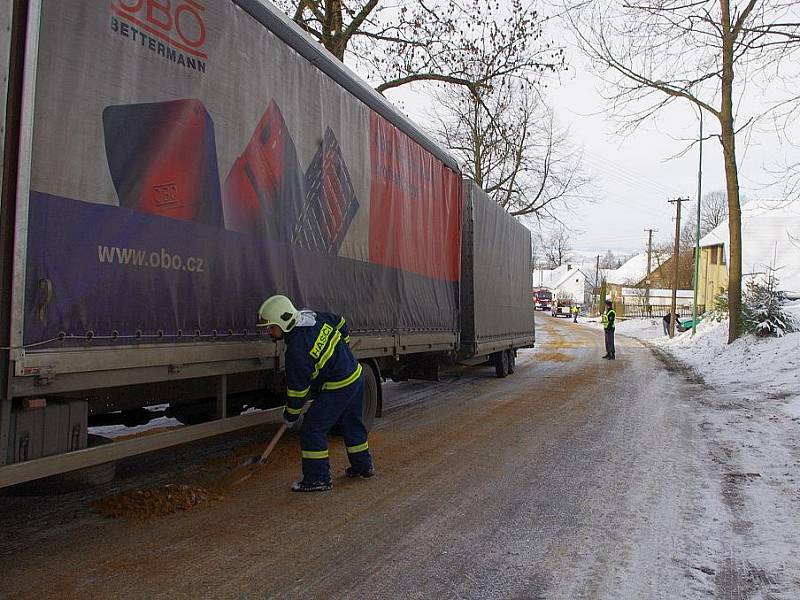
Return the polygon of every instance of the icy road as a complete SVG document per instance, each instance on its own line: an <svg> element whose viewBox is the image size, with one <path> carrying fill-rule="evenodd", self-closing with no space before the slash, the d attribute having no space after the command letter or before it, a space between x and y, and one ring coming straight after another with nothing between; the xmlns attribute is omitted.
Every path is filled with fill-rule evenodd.
<svg viewBox="0 0 800 600"><path fill-rule="evenodd" d="M618 337L616 362L604 362L600 331L537 314L537 349L520 352L516 373L500 381L488 367L465 369L439 383L413 382L385 385L385 413L370 437L379 476L354 482L343 478L344 454L340 439L332 443L335 489L325 494L292 494L288 488L299 473L298 437L283 439L273 462L255 477L216 500L184 512L148 520L110 519L97 514L87 503L121 490L180 483L204 484L256 451L275 429L266 427L207 443L124 461L113 486L48 498L0 496L0 597L151 598L624 598L800 598L800 571L797 548L800 536L800 493L770 490L764 474L749 472L735 449L720 443L716 436L731 409L707 388L632 338ZM800 458L796 445L779 458L779 468L796 475ZM773 516L772 530L760 530L760 524L765 510ZM754 504L751 486L766 486Z"/></svg>

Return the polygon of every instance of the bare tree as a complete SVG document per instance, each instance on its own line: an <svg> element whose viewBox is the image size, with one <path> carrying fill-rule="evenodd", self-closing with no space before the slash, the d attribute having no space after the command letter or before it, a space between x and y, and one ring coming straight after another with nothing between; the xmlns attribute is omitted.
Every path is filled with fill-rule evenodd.
<svg viewBox="0 0 800 600"><path fill-rule="evenodd" d="M701 237L724 222L728 215L728 204L725 192L720 190L707 193L703 196L701 203L701 221L700 225Z"/></svg>
<svg viewBox="0 0 800 600"><path fill-rule="evenodd" d="M462 161L465 174L471 178L513 216L533 215L539 219L558 220L558 213L574 201L586 199L590 181L582 168L582 153L572 145L566 130L558 129L552 112L527 85L506 78L498 82L492 90L474 94L462 88L451 88L440 94L435 113L437 124L436 136Z"/></svg>
<svg viewBox="0 0 800 600"><path fill-rule="evenodd" d="M599 265L599 269L610 270L616 269L620 267L622 263L615 255L611 250L607 250L605 254L600 258Z"/></svg>
<svg viewBox="0 0 800 600"><path fill-rule="evenodd" d="M540 232L535 232L531 231L531 261L532 269L535 270L539 268L542 261L543 240Z"/></svg>
<svg viewBox="0 0 800 600"><path fill-rule="evenodd" d="M748 91L743 84L758 79L767 87L772 81L765 71L781 72L782 65L792 60L800 47L800 5L794 0L701 0L689 2L674 0L629 0L619 3L602 0L584 0L567 14L582 48L593 61L609 86L611 107L631 131L676 100L688 102L712 117L719 128L715 136L722 144L728 205L730 252L728 301L731 313L728 338L730 343L740 335L741 287L742 264L741 249L741 217L736 146L737 135L764 112L748 117L737 113L742 96ZM791 94L763 111L776 110L787 102L798 101Z"/></svg>
<svg viewBox="0 0 800 600"><path fill-rule="evenodd" d="M509 7L489 0L403 0L399 3L391 3L386 0L278 0L280 6L298 25L315 38L340 60L358 61L380 81L376 89L380 92L406 84L423 81L459 85L475 91L491 86L494 79L561 69L564 60L563 49L542 41L544 20L535 9L519 0L512 0ZM484 62L486 56L498 57L492 72L480 72L472 67L475 62Z"/></svg>
<svg viewBox="0 0 800 600"><path fill-rule="evenodd" d="M551 231L544 241L543 246L543 253L548 262L549 268L555 268L560 266L571 260L572 249L569 238L570 238L569 232L565 226L561 225Z"/></svg>

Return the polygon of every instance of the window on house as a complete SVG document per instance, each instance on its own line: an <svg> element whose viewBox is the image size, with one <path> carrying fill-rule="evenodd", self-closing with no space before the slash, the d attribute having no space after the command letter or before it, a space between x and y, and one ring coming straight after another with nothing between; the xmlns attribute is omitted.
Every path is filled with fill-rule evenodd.
<svg viewBox="0 0 800 600"><path fill-rule="evenodd" d="M710 249L710 263L713 264L717 264L717 251L718 247L713 245Z"/></svg>

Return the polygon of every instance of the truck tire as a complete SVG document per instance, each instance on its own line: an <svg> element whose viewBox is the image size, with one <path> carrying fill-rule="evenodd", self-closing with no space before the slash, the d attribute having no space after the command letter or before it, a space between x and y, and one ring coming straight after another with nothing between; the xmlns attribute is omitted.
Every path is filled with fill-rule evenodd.
<svg viewBox="0 0 800 600"><path fill-rule="evenodd" d="M515 371L516 353L515 349L507 349L508 357L508 374L513 374Z"/></svg>
<svg viewBox="0 0 800 600"><path fill-rule="evenodd" d="M362 409L362 419L365 427L369 432L373 427L377 412L379 393L379 384L375 372L369 364L361 362L364 382L364 389Z"/></svg>
<svg viewBox="0 0 800 600"><path fill-rule="evenodd" d="M501 378L505 378L509 372L509 367L508 354L506 350L497 352L492 355L495 368L496 377Z"/></svg>

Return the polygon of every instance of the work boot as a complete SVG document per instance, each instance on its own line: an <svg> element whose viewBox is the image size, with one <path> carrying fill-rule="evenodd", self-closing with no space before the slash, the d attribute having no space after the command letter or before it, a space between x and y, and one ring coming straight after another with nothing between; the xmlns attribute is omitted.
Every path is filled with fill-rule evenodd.
<svg viewBox="0 0 800 600"><path fill-rule="evenodd" d="M332 489L332 481L327 481L307 482L303 480L295 482L290 489L295 492L315 492L328 491Z"/></svg>
<svg viewBox="0 0 800 600"><path fill-rule="evenodd" d="M352 466L346 468L345 475L349 478L355 478L359 477L364 478L369 478L375 475L375 471L373 467L369 467L367 470L361 469L356 469Z"/></svg>
<svg viewBox="0 0 800 600"><path fill-rule="evenodd" d="M609 360L615 360L615 353L609 356Z"/></svg>
<svg viewBox="0 0 800 600"><path fill-rule="evenodd" d="M607 354L601 357L604 359L609 359L610 357L611 356L607 353Z"/></svg>

